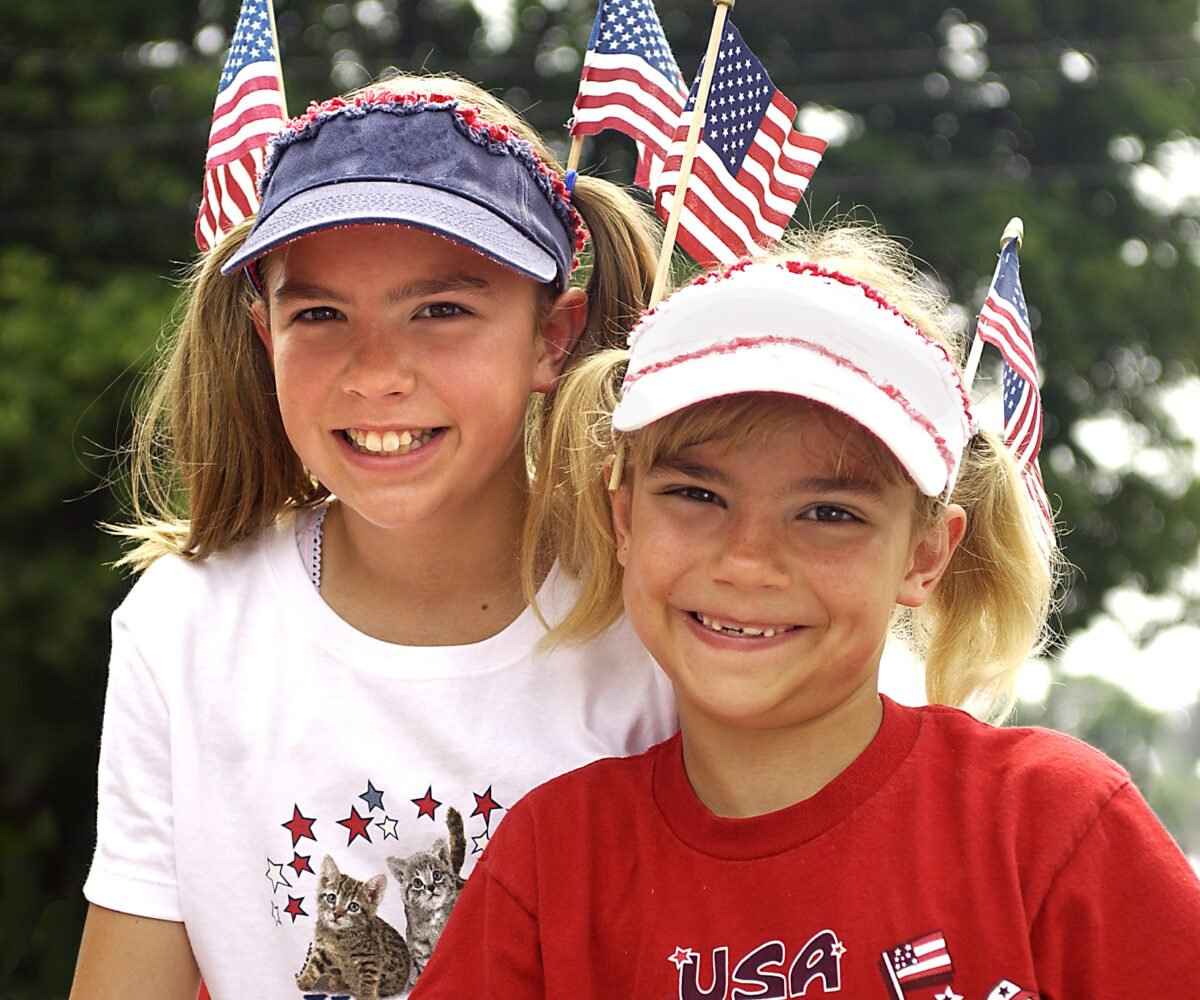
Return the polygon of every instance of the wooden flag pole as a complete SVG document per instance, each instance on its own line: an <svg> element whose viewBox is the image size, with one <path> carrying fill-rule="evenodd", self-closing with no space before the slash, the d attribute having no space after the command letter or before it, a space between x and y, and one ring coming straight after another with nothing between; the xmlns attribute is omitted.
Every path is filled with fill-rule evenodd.
<svg viewBox="0 0 1200 1000"><path fill-rule="evenodd" d="M582 134L572 135L572 139L566 166L567 173L576 172L580 161L584 139Z"/></svg>
<svg viewBox="0 0 1200 1000"><path fill-rule="evenodd" d="M653 307L661 301L665 290L678 231L680 217L691 178L692 168L700 135L720 44L729 9L733 7L737 0L713 0L716 11L692 115L671 209L667 224L649 305Z"/></svg>
<svg viewBox="0 0 1200 1000"><path fill-rule="evenodd" d="M280 99L285 120L289 117L287 111L285 86L281 56L279 45L279 38L272 1L268 0L267 7L270 19L270 24L274 53L275 63L278 68Z"/></svg>
<svg viewBox="0 0 1200 1000"><path fill-rule="evenodd" d="M963 374L963 379L966 390L970 393L981 358L984 342L976 330L967 362ZM1013 217L1004 230L1000 243L1001 251L1012 238L1017 241L1018 249L1022 248L1024 235L1024 225L1021 217ZM998 261L989 290L994 285L999 273L1000 262Z"/></svg>

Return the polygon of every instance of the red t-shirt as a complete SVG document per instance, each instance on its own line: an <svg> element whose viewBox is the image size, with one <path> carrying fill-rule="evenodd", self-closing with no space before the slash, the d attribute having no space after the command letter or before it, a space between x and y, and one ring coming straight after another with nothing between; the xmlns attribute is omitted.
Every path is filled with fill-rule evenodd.
<svg viewBox="0 0 1200 1000"><path fill-rule="evenodd" d="M558 998L574 1000L757 1000L838 993L855 998L968 1000L1186 998L1200 997L1200 881L1121 768L1084 743L1046 729L990 727L953 708L903 708L885 698L883 723L874 740L849 768L812 798L769 815L739 820L716 817L699 801L686 778L678 736L634 758L600 761L539 787L512 809L464 891L432 961L420 979L412 1000Z"/></svg>

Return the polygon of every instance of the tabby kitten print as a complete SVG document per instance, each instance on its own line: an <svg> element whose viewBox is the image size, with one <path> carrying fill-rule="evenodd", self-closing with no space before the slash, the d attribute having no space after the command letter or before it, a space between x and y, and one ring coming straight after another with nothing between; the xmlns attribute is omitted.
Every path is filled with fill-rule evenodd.
<svg viewBox="0 0 1200 1000"><path fill-rule="evenodd" d="M440 839L429 850L418 852L405 859L389 857L386 864L402 889L407 920L406 937L412 960L412 978L414 982L427 963L464 884L459 874L465 858L465 839L461 815L449 806L446 821L449 837Z"/></svg>
<svg viewBox="0 0 1200 1000"><path fill-rule="evenodd" d="M327 856L322 860L317 892L318 910L315 934L303 967L296 977L296 984L301 991L351 995L358 1000L372 1000L399 995L407 984L410 971L410 956L404 940L398 931L376 914L386 886L386 875L381 873L363 882L341 873L333 859Z"/></svg>

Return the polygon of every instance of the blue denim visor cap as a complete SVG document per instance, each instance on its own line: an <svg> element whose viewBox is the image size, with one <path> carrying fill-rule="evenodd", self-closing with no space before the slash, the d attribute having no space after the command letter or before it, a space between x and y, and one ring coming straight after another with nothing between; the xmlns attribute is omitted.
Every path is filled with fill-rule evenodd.
<svg viewBox="0 0 1200 1000"><path fill-rule="evenodd" d="M463 132L452 110L428 109L411 114L374 109L364 114L336 114L277 152L254 227L239 251L222 266L223 275L248 265L287 242L330 228L362 224L399 224L420 228L462 244L524 275L565 288L574 256L574 240L528 166L502 145L477 143Z"/></svg>

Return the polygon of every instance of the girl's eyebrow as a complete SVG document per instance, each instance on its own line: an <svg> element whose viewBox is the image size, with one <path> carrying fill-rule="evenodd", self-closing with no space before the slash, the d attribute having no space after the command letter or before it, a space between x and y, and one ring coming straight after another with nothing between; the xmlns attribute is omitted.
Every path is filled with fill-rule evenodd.
<svg viewBox="0 0 1200 1000"><path fill-rule="evenodd" d="M820 493L833 492L857 494L878 498L883 497L883 486L873 479L851 476L814 476L791 481L785 489L785 493ZM654 464L652 472L667 473L671 472L691 478L712 482L725 486L732 485L732 478L719 469L698 462L677 458L664 458Z"/></svg>
<svg viewBox="0 0 1200 1000"><path fill-rule="evenodd" d="M467 274L459 274L448 277L419 280L390 290L386 297L387 304L395 304L411 299L433 294L469 290L482 291L490 288L490 283L481 277ZM276 302L292 299L323 300L345 305L349 300L343 294L318 284L296 281L286 281L271 293Z"/></svg>

